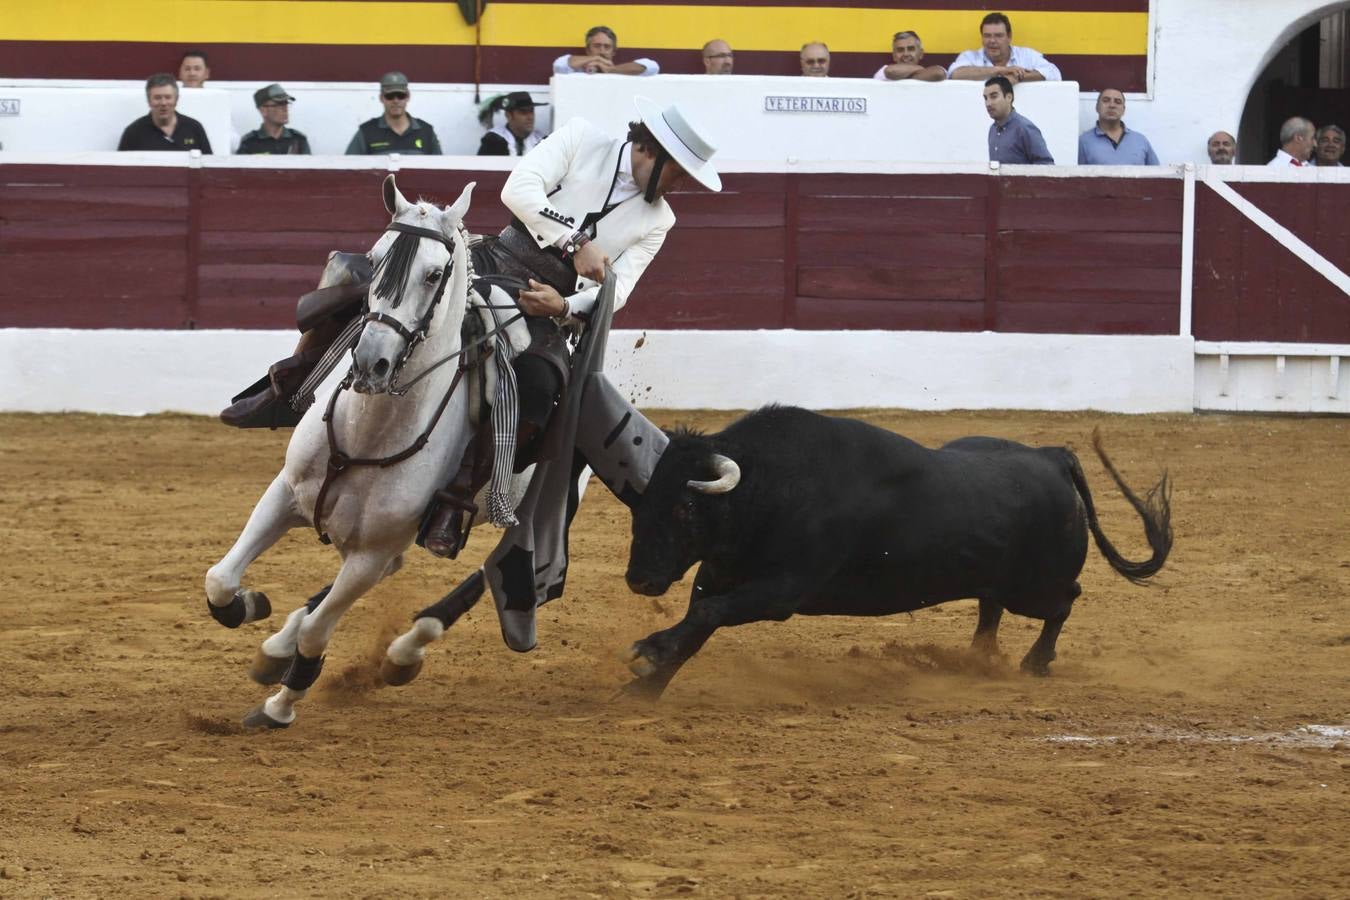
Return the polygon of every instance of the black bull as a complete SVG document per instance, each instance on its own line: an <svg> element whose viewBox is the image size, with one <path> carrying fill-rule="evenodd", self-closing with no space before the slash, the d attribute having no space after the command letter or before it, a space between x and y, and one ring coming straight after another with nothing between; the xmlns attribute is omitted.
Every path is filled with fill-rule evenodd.
<svg viewBox="0 0 1350 900"><path fill-rule="evenodd" d="M719 627L790 618L793 614L877 616L910 611L965 597L980 600L974 647L993 654L1002 610L1044 621L1042 632L1021 663L1031 673L1047 675L1059 632L1081 590L1077 580L1086 559L1088 531L1114 570L1136 584L1161 570L1172 545L1167 474L1141 499L1128 489L1094 435L1094 448L1118 487L1142 518L1152 557L1140 563L1124 559L1101 531L1083 471L1072 451L1059 447L1033 448L990 437L964 437L935 451L867 423L786 407L769 407L749 414L715 435L675 431L641 499L633 505L633 534L627 580L634 592L659 596L701 560L684 620L633 645L629 665L640 678L629 686L634 693L658 697L677 671Z"/></svg>

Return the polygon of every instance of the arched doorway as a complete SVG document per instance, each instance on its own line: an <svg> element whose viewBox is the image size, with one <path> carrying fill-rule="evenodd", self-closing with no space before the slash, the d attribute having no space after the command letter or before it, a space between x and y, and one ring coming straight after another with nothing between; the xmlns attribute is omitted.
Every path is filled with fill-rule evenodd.
<svg viewBox="0 0 1350 900"><path fill-rule="evenodd" d="M1278 148L1278 129L1284 120L1293 116L1308 118L1318 125L1335 124L1350 131L1350 1L1331 4L1292 23L1270 48L1268 61L1250 89L1241 119L1237 163L1262 165L1272 158Z"/></svg>

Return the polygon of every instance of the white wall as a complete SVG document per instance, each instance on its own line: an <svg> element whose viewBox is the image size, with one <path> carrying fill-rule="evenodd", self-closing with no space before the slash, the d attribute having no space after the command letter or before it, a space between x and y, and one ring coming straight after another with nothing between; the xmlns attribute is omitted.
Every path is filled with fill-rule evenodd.
<svg viewBox="0 0 1350 900"><path fill-rule="evenodd" d="M29 153L63 151L114 151L126 126L149 112L143 82L90 81L75 83L48 81L0 82L0 98L19 101L18 116L0 116L0 149L7 153ZM231 144L230 114L231 98L227 91L214 89L181 91L178 110L202 122L215 153L227 152Z"/></svg>
<svg viewBox="0 0 1350 900"><path fill-rule="evenodd" d="M677 75L638 78L615 75L557 76L552 81L556 120L560 123L579 115L612 133L622 133L636 116L633 97L641 94L664 105L676 101L711 136L720 160L752 160L776 163L846 161L977 163L988 161L987 138L990 121L982 101L983 83L971 81L928 82L881 82L871 79ZM1075 82L1025 84L1016 89L1016 109L1038 124L1057 163L1076 163L1079 90ZM765 111L765 97L865 99L866 114Z"/></svg>
<svg viewBox="0 0 1350 900"><path fill-rule="evenodd" d="M777 402L820 408L898 407L924 410L1010 408L1058 410L1094 409L1136 413L1191 410L1194 391L1193 344L1191 338L932 333L928 332L646 331L617 330L610 335L606 367L610 377L639 407L741 409ZM195 331L0 329L0 412L82 411L133 415L165 411L216 414L231 396L263 374L270 363L291 353L296 335L289 331ZM834 360L832 366L803 366L803 360Z"/></svg>
<svg viewBox="0 0 1350 900"><path fill-rule="evenodd" d="M1323 0L1177 0L1154 0L1151 25L1154 48L1152 65L1153 81L1148 95L1127 95L1126 124L1146 135L1163 163L1208 162L1205 144L1210 134L1221 129L1237 135L1241 118L1252 84L1279 50L1301 30L1336 10L1350 7L1346 0L1330 3ZM1080 103L1080 132L1095 123L1095 94L1083 94Z"/></svg>
<svg viewBox="0 0 1350 900"><path fill-rule="evenodd" d="M0 151L25 153L115 150L124 126L148 112L143 82L86 80L0 80L0 98L20 101L19 116L0 116ZM359 123L382 113L376 84L295 82L283 86L297 99L291 108L291 126L305 133L315 154L343 154ZM251 95L262 85L254 83L212 81L206 89L181 89L178 110L203 122L216 154L223 154L236 148L241 135L258 127L261 121ZM473 85L458 84L414 85L408 111L432 124L446 154L475 155L484 130L478 121ZM537 108L536 126L547 132L551 126L551 106ZM527 88L519 85L484 85L480 97ZM529 88L538 100L547 102L547 86ZM72 122L80 123L78 130L70 127Z"/></svg>

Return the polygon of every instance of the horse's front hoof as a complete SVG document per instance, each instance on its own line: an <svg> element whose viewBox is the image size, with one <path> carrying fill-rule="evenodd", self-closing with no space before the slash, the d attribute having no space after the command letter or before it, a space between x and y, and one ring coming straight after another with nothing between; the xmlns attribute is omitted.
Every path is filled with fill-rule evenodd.
<svg viewBox="0 0 1350 900"><path fill-rule="evenodd" d="M211 616L218 622L228 628L236 628L248 622L258 621L270 617L272 610L269 598L263 592L241 589L234 594L227 605L221 606L212 605L208 599L208 609Z"/></svg>
<svg viewBox="0 0 1350 900"><path fill-rule="evenodd" d="M394 662L386 656L381 661L380 673L383 680L388 686L400 686L408 684L416 678L423 666L423 659L408 665L402 665Z"/></svg>
<svg viewBox="0 0 1350 900"><path fill-rule="evenodd" d="M641 652L639 645L635 644L630 648L628 657L625 661L627 667L632 673L640 678L648 678L656 672L656 664Z"/></svg>
<svg viewBox="0 0 1350 900"><path fill-rule="evenodd" d="M247 712L241 721L245 728L258 728L281 729L289 727L292 722L285 722L275 719L266 712L265 704L260 704Z"/></svg>
<svg viewBox="0 0 1350 900"><path fill-rule="evenodd" d="M263 685L273 685L280 682L290 667L294 657L290 656L280 658L269 656L260 648L257 652L249 670L249 675L252 680Z"/></svg>

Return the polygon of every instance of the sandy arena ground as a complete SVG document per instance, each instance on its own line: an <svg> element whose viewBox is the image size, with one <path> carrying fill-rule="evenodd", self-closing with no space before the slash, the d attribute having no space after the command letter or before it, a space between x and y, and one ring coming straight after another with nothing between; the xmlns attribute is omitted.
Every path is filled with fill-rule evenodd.
<svg viewBox="0 0 1350 900"><path fill-rule="evenodd" d="M627 676L618 651L681 615L685 588L655 602L626 591L627 512L595 483L577 520L569 596L540 610L538 649L519 656L504 648L488 601L432 647L420 679L401 689L377 685L375 662L409 615L471 571L495 537L482 529L455 563L411 551L408 566L354 609L334 638L325 673L288 731L246 734L234 723L268 692L247 679L246 666L279 617L229 632L206 615L202 574L229 546L282 457L286 433L237 433L201 417L0 416L0 662L0 897L429 897L528 896L893 897L1350 896L1350 509L1350 422L1335 419L1006 413L919 414L883 411L867 418L931 445L974 432L1079 448L1108 534L1133 557L1145 554L1137 521L1087 447L1092 426L1100 423L1119 468L1140 489L1171 468L1176 550L1154 588L1131 587L1091 551L1078 607L1065 628L1051 679L1027 678L1015 668L1040 624L1005 616L1003 664L976 664L963 654L976 621L973 601L888 619L804 619L719 632L654 706L613 697ZM332 577L336 555L299 530L254 565L250 586L266 591L283 615ZM716 429L728 415L696 412L659 417Z"/></svg>

